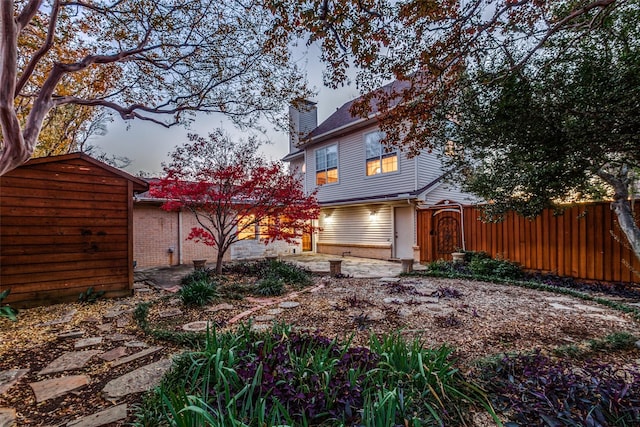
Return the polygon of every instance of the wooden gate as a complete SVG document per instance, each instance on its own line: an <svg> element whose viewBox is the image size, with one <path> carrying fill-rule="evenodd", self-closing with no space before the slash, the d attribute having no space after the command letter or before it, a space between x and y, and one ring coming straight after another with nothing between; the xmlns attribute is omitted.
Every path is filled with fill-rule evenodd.
<svg viewBox="0 0 640 427"><path fill-rule="evenodd" d="M452 212L445 212L441 214L432 216L432 220L434 224L433 228L435 232L435 253L438 258L443 258L448 256L457 250L461 247L460 222L458 218L454 217Z"/></svg>
<svg viewBox="0 0 640 427"><path fill-rule="evenodd" d="M450 204L445 201L428 209L419 211L418 218L418 243L420 247L421 255L421 261L430 261L440 259L451 260L451 253L464 247L463 241L462 218L462 208L454 204Z"/></svg>

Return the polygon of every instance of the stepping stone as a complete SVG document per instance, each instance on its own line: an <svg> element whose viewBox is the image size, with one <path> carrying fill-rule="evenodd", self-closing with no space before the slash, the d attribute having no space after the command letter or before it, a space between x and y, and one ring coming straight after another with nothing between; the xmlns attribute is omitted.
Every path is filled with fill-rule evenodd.
<svg viewBox="0 0 640 427"><path fill-rule="evenodd" d="M300 304L299 302L291 301L287 301L283 302L278 305L280 308L287 309L291 309L299 306Z"/></svg>
<svg viewBox="0 0 640 427"><path fill-rule="evenodd" d="M101 331L102 332L108 332L112 330L112 326L113 327L111 323L106 323L108 324L102 324L97 326L97 329Z"/></svg>
<svg viewBox="0 0 640 427"><path fill-rule="evenodd" d="M134 282L133 287L133 289L142 289L147 288L148 290L148 287L145 282Z"/></svg>
<svg viewBox="0 0 640 427"><path fill-rule="evenodd" d="M616 316L610 315L596 314L586 313L588 314L584 314L584 316L589 317L601 319L607 321L624 322L622 323L626 322L626 320L622 318Z"/></svg>
<svg viewBox="0 0 640 427"><path fill-rule="evenodd" d="M74 345L74 348L78 349L93 346L102 343L103 339L102 337L89 337L91 338L86 338L78 340Z"/></svg>
<svg viewBox="0 0 640 427"><path fill-rule="evenodd" d="M206 310L207 313L214 313L220 311L228 310L232 310L234 309L233 305L226 303L222 303L214 306Z"/></svg>
<svg viewBox="0 0 640 427"><path fill-rule="evenodd" d="M415 297L414 300L420 303L425 304L439 304L439 298L430 297L424 296L417 296L419 297Z"/></svg>
<svg viewBox="0 0 640 427"><path fill-rule="evenodd" d="M560 302L571 303L575 302L575 299L565 296L547 296L549 297L544 297L545 300L555 302Z"/></svg>
<svg viewBox="0 0 640 427"><path fill-rule="evenodd" d="M155 353L163 349L163 347L160 346L156 347L152 347L133 354L129 356L118 359L112 362L111 366L116 367L147 356Z"/></svg>
<svg viewBox="0 0 640 427"><path fill-rule="evenodd" d="M48 326L61 324L68 323L72 320L74 315L76 314L77 310L73 309L64 314L63 316L57 319L51 321L45 322L40 325L44 326Z"/></svg>
<svg viewBox="0 0 640 427"><path fill-rule="evenodd" d="M182 328L185 331L195 332L206 331L208 327L209 323L208 321L196 321L183 325Z"/></svg>
<svg viewBox="0 0 640 427"><path fill-rule="evenodd" d="M383 277L378 280L379 283L399 283L401 279L396 277Z"/></svg>
<svg viewBox="0 0 640 427"><path fill-rule="evenodd" d="M83 336L85 331L81 330L72 330L70 331L69 331L58 334L58 339L68 339L79 338Z"/></svg>
<svg viewBox="0 0 640 427"><path fill-rule="evenodd" d="M576 309L588 311L597 312L602 312L607 311L604 309L599 307L595 307L587 305L581 304L574 304L574 306Z"/></svg>
<svg viewBox="0 0 640 427"><path fill-rule="evenodd" d="M275 319L275 316L271 315L262 315L254 317L254 320L257 322L269 322Z"/></svg>
<svg viewBox="0 0 640 427"><path fill-rule="evenodd" d="M269 330L271 327L271 325L265 324L252 324L251 329L254 331L260 332Z"/></svg>
<svg viewBox="0 0 640 427"><path fill-rule="evenodd" d="M127 316L122 316L117 318L116 319L116 327L118 328L122 328L126 326L130 323L130 318Z"/></svg>
<svg viewBox="0 0 640 427"><path fill-rule="evenodd" d="M41 375L72 370L79 369L85 366L92 357L102 352L99 350L85 350L87 351L69 352L64 354L53 361L37 374Z"/></svg>
<svg viewBox="0 0 640 427"><path fill-rule="evenodd" d="M102 320L96 317L92 316L81 320L82 323L100 323L101 321Z"/></svg>
<svg viewBox="0 0 640 427"><path fill-rule="evenodd" d="M182 310L175 308L176 309L165 310L159 313L159 317L162 318L167 318L179 316L183 314Z"/></svg>
<svg viewBox="0 0 640 427"><path fill-rule="evenodd" d="M555 302L551 302L550 304L552 308L560 310L575 311L575 309L571 307Z"/></svg>
<svg viewBox="0 0 640 427"><path fill-rule="evenodd" d="M101 354L98 357L108 362L118 359L127 355L127 348L123 346L120 346Z"/></svg>
<svg viewBox="0 0 640 427"><path fill-rule="evenodd" d="M387 297L388 298L384 298L383 301L386 304L401 304L405 303L405 300L401 298Z"/></svg>
<svg viewBox="0 0 640 427"><path fill-rule="evenodd" d="M274 308L276 309L271 309L266 312L267 314L275 316L276 315L278 315L284 312L284 310L279 308Z"/></svg>
<svg viewBox="0 0 640 427"><path fill-rule="evenodd" d="M65 427L96 427L120 421L126 419L127 415L127 404L121 404L88 416L82 418L78 420L67 423Z"/></svg>
<svg viewBox="0 0 640 427"><path fill-rule="evenodd" d="M108 312L103 315L103 318L109 319L113 319L118 317L125 313L119 310L113 310Z"/></svg>
<svg viewBox="0 0 640 427"><path fill-rule="evenodd" d="M159 384L160 381L165 372L171 367L172 363L171 359L162 359L163 360L144 366L113 380L106 384L103 391L107 399L116 399L134 393L147 391Z"/></svg>
<svg viewBox="0 0 640 427"><path fill-rule="evenodd" d="M11 370L0 371L0 395L6 393L18 380L29 372L29 369L13 369ZM0 422L0 426L2 425Z"/></svg>
<svg viewBox="0 0 640 427"><path fill-rule="evenodd" d="M119 306L109 311L102 316L105 318L110 319L117 318L125 314L128 314L133 313L134 309L133 309L128 306L124 305L125 306Z"/></svg>
<svg viewBox="0 0 640 427"><path fill-rule="evenodd" d="M124 343L125 347L132 348L145 348L149 346L145 343L141 341L129 341L129 342Z"/></svg>
<svg viewBox="0 0 640 427"><path fill-rule="evenodd" d="M413 315L412 311L408 309L404 308L403 308L399 310L398 315L401 317L409 317Z"/></svg>
<svg viewBox="0 0 640 427"><path fill-rule="evenodd" d="M378 321L383 320L387 317L386 316L382 311L378 310L373 310L365 314L367 318L368 319L372 321Z"/></svg>
<svg viewBox="0 0 640 427"><path fill-rule="evenodd" d="M112 341L123 341L132 340L136 338L134 335L116 333L106 336L106 338Z"/></svg>
<svg viewBox="0 0 640 427"><path fill-rule="evenodd" d="M36 397L36 402L39 403L46 400L61 396L71 391L89 384L90 378L86 375L77 375L73 376L69 376L51 379L29 384L33 390Z"/></svg>
<svg viewBox="0 0 640 427"><path fill-rule="evenodd" d="M15 423L16 413L15 409L9 408L0 408L0 427L12 427L16 425Z"/></svg>

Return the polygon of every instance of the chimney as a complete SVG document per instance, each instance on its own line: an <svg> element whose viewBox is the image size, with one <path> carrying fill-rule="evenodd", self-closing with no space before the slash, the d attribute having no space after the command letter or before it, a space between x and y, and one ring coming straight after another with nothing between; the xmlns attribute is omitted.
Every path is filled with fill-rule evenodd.
<svg viewBox="0 0 640 427"><path fill-rule="evenodd" d="M292 103L289 108L289 120L290 124L289 139L289 153L297 151L299 146L305 142L305 139L308 134L317 127L317 110L316 103L309 100L299 100Z"/></svg>

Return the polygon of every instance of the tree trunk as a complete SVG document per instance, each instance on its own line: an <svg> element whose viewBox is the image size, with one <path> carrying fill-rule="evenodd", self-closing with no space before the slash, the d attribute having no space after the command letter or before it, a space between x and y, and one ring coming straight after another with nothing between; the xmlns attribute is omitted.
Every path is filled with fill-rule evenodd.
<svg viewBox="0 0 640 427"><path fill-rule="evenodd" d="M217 254L216 261L216 265L215 270L217 275L221 275L222 274L223 260L224 255L226 251L219 249Z"/></svg>
<svg viewBox="0 0 640 427"><path fill-rule="evenodd" d="M634 253L637 259L640 260L640 229L636 223L633 213L631 210L629 199L617 199L610 204L616 214L620 228L626 237L630 245L631 249Z"/></svg>
<svg viewBox="0 0 640 427"><path fill-rule="evenodd" d="M637 259L640 260L640 228L637 224L634 217L629 198L629 193L630 173L626 167L622 167L619 173L615 175L601 170L597 174L614 188L614 200L611 204L611 208L615 213L617 217L619 225Z"/></svg>

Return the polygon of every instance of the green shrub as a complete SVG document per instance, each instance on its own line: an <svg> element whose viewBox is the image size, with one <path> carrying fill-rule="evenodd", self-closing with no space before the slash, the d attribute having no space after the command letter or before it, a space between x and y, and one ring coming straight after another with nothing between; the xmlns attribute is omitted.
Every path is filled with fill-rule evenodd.
<svg viewBox="0 0 640 427"><path fill-rule="evenodd" d="M224 266L224 272L227 274L235 274L247 276L253 276L262 280L267 279L267 282L273 282L273 277L281 279L284 284L300 287L304 287L312 284L311 273L307 270L292 263L279 260L258 260L256 261L244 261L231 263Z"/></svg>
<svg viewBox="0 0 640 427"><path fill-rule="evenodd" d="M211 270L207 269L197 269L181 278L181 282L182 286L190 284L194 282L211 282L212 278Z"/></svg>
<svg viewBox="0 0 640 427"><path fill-rule="evenodd" d="M259 280L256 285L256 294L263 296L278 296L283 294L284 290L284 280L276 275L271 274Z"/></svg>
<svg viewBox="0 0 640 427"><path fill-rule="evenodd" d="M464 258L464 262L469 264L472 260L477 259L491 259L491 256L487 253L483 251L464 251L465 256Z"/></svg>
<svg viewBox="0 0 640 427"><path fill-rule="evenodd" d="M12 321L17 321L17 316L18 310L13 308L9 305L0 306L0 317L7 318ZM0 304L9 294L11 289L8 289L0 293Z"/></svg>
<svg viewBox="0 0 640 427"><path fill-rule="evenodd" d="M182 279L183 286L179 294L182 301L185 305L194 306L202 306L207 304L214 300L217 296L217 283L213 280L207 271L197 270Z"/></svg>
<svg viewBox="0 0 640 427"><path fill-rule="evenodd" d="M474 256L469 263L468 267L472 274L480 276L487 276L496 277L504 279L517 279L522 277L523 273L519 266L507 260L493 259L488 257Z"/></svg>
<svg viewBox="0 0 640 427"><path fill-rule="evenodd" d="M94 303L105 294L105 291L97 291L99 292L94 291L93 287L89 287L85 292L81 292L78 298L79 303L80 302L87 303Z"/></svg>
<svg viewBox="0 0 640 427"><path fill-rule="evenodd" d="M284 283L291 285L302 286L302 287L310 285L312 282L310 272L294 264L278 260L274 260L269 263L266 272L266 277L273 275L282 279Z"/></svg>

